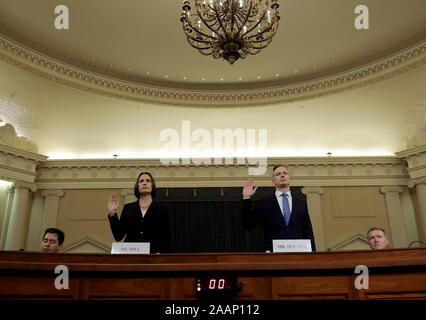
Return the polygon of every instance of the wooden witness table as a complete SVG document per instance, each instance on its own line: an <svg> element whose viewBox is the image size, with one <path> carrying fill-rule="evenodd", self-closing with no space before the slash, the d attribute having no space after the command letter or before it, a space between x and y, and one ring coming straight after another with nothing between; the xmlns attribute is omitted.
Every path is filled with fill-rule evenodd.
<svg viewBox="0 0 426 320"><path fill-rule="evenodd" d="M76 254L46 254L34 252L0 251L0 299L65 299L80 300L103 299L149 299L172 300L200 299L196 294L196 277L237 277L243 288L234 298L240 300L318 299L426 299L426 248L412 248L410 249L389 249L378 251L351 251L304 253L225 253L134 255ZM58 265L67 266L69 273L69 289L56 290L55 279L60 275L53 272ZM357 277L364 273L355 273L355 268L360 265L368 266L368 289L357 289L355 284Z"/></svg>

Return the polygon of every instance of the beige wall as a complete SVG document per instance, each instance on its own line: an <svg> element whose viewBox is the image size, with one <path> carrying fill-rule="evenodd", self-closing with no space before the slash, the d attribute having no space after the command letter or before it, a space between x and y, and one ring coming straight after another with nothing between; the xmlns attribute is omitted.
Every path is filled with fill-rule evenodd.
<svg viewBox="0 0 426 320"><path fill-rule="evenodd" d="M158 187L242 187L248 176L248 166L235 164L227 165L185 165L167 166L154 159L127 159L53 160L45 161L36 154L17 152L9 148L4 151L6 160L23 159L39 165L29 166L27 171L12 166L18 162L12 161L0 171L0 175L15 181L15 188L28 195L25 206L13 196L10 215L25 223L14 224L15 231L13 237L2 228L2 241L5 237L15 247L37 252L40 248L42 233L46 227L57 227L65 231L66 236L64 248L66 252L107 252L114 240L107 219L107 199L112 191L120 196L120 212L124 203L133 200L132 189L138 171L150 171L155 176ZM315 218L314 231L320 250L335 250L366 249L365 233L372 226L383 227L388 233L391 247L406 247L413 240L425 240L424 221L425 209L417 194L424 189L414 187L420 183L424 184L421 171L416 171L416 180L409 178L412 171L418 168L412 165L407 171L407 163L395 157L347 157L299 158L268 158L268 169L264 175L253 177L257 186L271 186L271 171L274 164L285 163L291 172L293 185L305 187L311 217ZM4 225L7 197L7 193L0 189L0 224ZM426 152L425 148L414 150L412 157Z"/></svg>
<svg viewBox="0 0 426 320"><path fill-rule="evenodd" d="M123 200L120 194L120 190L109 189L107 190L64 190L64 195L61 199L58 212L58 227L66 233L66 243L64 247L77 243L83 240L87 237L96 240L109 248L114 239L111 232L107 215L107 199L111 192L115 192L120 197L120 203L119 212L121 212L123 205Z"/></svg>
<svg viewBox="0 0 426 320"><path fill-rule="evenodd" d="M324 193L321 200L324 225L324 230L326 245L327 249L347 239L349 239L359 233L365 235L369 228L375 226L384 228L385 230L389 230L386 208L384 197L380 192L380 187L374 186L370 187L328 187L324 188ZM390 244L393 242L390 238Z"/></svg>

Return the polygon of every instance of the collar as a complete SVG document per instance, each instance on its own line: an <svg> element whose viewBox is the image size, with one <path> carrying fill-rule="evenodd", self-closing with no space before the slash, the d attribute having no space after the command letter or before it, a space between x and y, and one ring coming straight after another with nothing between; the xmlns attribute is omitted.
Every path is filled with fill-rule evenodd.
<svg viewBox="0 0 426 320"><path fill-rule="evenodd" d="M275 194L277 198L280 197L281 197L282 192L277 190L275 190ZM285 193L289 196L287 197L290 198L291 196L291 191L289 191Z"/></svg>

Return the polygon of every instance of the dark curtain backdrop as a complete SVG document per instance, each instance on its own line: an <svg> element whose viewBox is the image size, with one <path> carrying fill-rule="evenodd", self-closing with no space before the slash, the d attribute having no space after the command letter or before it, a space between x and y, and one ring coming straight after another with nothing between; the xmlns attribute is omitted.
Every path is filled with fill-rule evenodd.
<svg viewBox="0 0 426 320"><path fill-rule="evenodd" d="M242 188L231 187L221 188L158 188L156 200L164 203L170 209L171 253L233 252L258 252L263 251L264 240L263 235L263 229L261 225L249 230L243 229L241 222L241 212ZM274 191L274 187L262 187L257 190L254 200L265 197ZM292 192L298 192L297 188L292 188Z"/></svg>

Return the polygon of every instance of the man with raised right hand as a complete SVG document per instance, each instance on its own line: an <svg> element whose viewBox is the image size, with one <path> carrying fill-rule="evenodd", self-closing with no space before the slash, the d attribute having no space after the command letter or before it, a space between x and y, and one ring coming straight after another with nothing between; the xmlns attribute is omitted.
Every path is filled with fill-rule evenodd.
<svg viewBox="0 0 426 320"><path fill-rule="evenodd" d="M255 204L252 199L257 189L254 183L253 179L248 179L245 184L243 190L242 213L242 221L244 228L251 228L262 222L264 227L265 243L265 250L272 251L272 240L285 239L310 239L311 243L312 251L316 251L313 231L308 211L306 199L292 195L290 188L291 178L287 168L282 165L278 165L273 168L272 182L275 186L275 191L270 196L260 200Z"/></svg>

